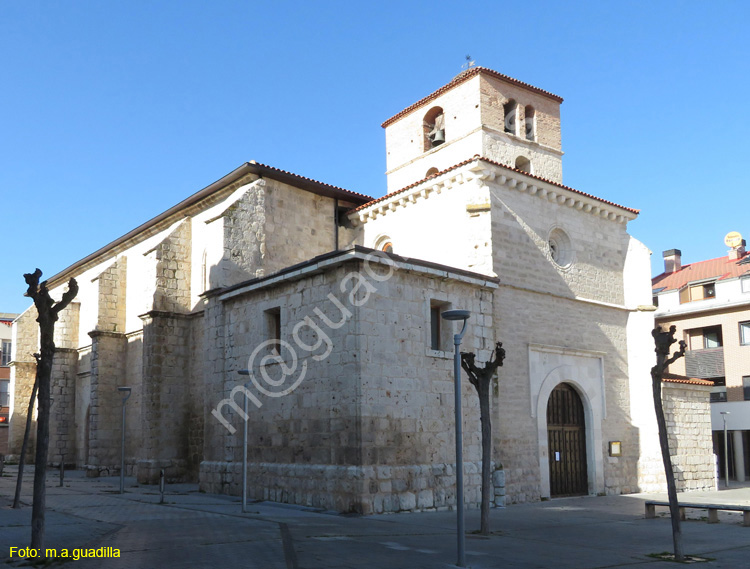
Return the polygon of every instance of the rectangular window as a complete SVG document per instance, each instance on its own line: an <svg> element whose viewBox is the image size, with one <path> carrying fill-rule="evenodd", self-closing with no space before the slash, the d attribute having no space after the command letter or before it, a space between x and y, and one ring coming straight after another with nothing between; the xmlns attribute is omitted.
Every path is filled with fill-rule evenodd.
<svg viewBox="0 0 750 569"><path fill-rule="evenodd" d="M281 331L281 307L277 307L265 311L265 316L267 332L267 340L275 343L270 348L271 352L280 353Z"/></svg>
<svg viewBox="0 0 750 569"><path fill-rule="evenodd" d="M722 340L722 333L721 326L715 326L717 327L705 328L703 331L704 345L704 349L718 348L723 345Z"/></svg>
<svg viewBox="0 0 750 569"><path fill-rule="evenodd" d="M741 278L741 289L743 293L750 293L750 277L745 277Z"/></svg>
<svg viewBox="0 0 750 569"><path fill-rule="evenodd" d="M430 349L437 351L448 351L451 345L452 329L448 322L442 319L442 313L451 309L451 304L444 301L430 300L430 330L429 345Z"/></svg>
<svg viewBox="0 0 750 569"><path fill-rule="evenodd" d="M683 287L679 292L679 300L680 304L686 303L690 301L690 289L687 287Z"/></svg>
<svg viewBox="0 0 750 569"><path fill-rule="evenodd" d="M9 407L9 381L5 380L0 381L0 407Z"/></svg>
<svg viewBox="0 0 750 569"><path fill-rule="evenodd" d="M710 396L710 402L727 402L727 394L726 387L713 387Z"/></svg>
<svg viewBox="0 0 750 569"><path fill-rule="evenodd" d="M710 394L710 402L727 402L727 393L726 382L725 377L719 377L717 378L712 378L714 385Z"/></svg>
<svg viewBox="0 0 750 569"><path fill-rule="evenodd" d="M679 291L680 304L707 299L712 299L716 297L715 282L686 286Z"/></svg>
<svg viewBox="0 0 750 569"><path fill-rule="evenodd" d="M12 343L9 341L2 341L2 353L0 363L0 365L4 366L8 366L11 360L11 353Z"/></svg>
<svg viewBox="0 0 750 569"><path fill-rule="evenodd" d="M743 345L750 345L750 322L739 322L740 344Z"/></svg>
<svg viewBox="0 0 750 569"><path fill-rule="evenodd" d="M431 303L430 311L431 311L430 319L431 329L431 338L430 347L434 350L441 350L440 342L441 320L440 307Z"/></svg>
<svg viewBox="0 0 750 569"><path fill-rule="evenodd" d="M750 376L744 376L743 379L743 384L744 400L746 401L750 401Z"/></svg>
<svg viewBox="0 0 750 569"><path fill-rule="evenodd" d="M710 283L702 286L703 292L703 298L715 298L716 294L715 289L715 283Z"/></svg>

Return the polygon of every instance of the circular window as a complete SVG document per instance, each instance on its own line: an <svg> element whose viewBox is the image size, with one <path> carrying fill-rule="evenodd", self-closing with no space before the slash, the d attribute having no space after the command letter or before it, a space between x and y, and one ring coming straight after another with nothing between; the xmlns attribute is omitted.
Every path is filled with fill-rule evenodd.
<svg viewBox="0 0 750 569"><path fill-rule="evenodd" d="M567 267L573 262L573 251L570 239L567 234L561 228L553 228L550 232L548 238L548 249L550 257L555 264L561 267Z"/></svg>

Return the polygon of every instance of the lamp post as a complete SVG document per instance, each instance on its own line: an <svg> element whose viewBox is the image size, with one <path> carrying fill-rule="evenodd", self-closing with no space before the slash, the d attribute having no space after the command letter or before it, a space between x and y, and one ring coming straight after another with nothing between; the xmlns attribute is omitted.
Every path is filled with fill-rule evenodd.
<svg viewBox="0 0 750 569"><path fill-rule="evenodd" d="M122 405L122 423L121 446L121 460L120 483L120 494L124 494L125 459L125 443L126 421L126 403L132 392L132 387L125 387L121 386L116 389L123 394Z"/></svg>
<svg viewBox="0 0 750 569"><path fill-rule="evenodd" d="M469 310L450 310L442 313L442 318L451 321L462 321L463 325L460 332L454 335L454 387L455 409L456 457L456 484L457 506L457 547L458 555L457 566L465 567L465 544L464 511L463 459L462 444L462 412L460 376L461 372L460 355L460 345L467 326L467 321L471 314Z"/></svg>
<svg viewBox="0 0 750 569"><path fill-rule="evenodd" d="M243 433L243 451L242 474L242 512L245 513L247 508L247 456L248 434L248 397L245 395L243 403L244 418ZM238 370L238 375L249 376L250 372L246 369ZM249 386L247 383L243 386L247 389Z"/></svg>
<svg viewBox="0 0 750 569"><path fill-rule="evenodd" d="M728 466L729 462L728 459L729 451L728 447L727 426L727 416L731 413L728 411L721 411L720 413L723 419L724 442L725 466L725 481L727 489L729 486L729 473Z"/></svg>

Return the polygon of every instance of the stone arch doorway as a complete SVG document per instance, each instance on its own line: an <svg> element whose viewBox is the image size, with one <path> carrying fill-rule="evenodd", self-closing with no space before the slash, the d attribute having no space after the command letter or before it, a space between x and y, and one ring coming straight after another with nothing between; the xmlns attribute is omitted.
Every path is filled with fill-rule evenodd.
<svg viewBox="0 0 750 569"><path fill-rule="evenodd" d="M589 493L586 439L586 421L583 403L577 391L569 383L560 383L552 390L547 405L547 433L548 437L550 497L585 495Z"/></svg>

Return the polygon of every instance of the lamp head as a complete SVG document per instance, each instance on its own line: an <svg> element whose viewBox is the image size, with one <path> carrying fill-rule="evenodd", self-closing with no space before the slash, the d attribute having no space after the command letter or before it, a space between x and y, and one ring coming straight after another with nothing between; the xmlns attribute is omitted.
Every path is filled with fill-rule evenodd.
<svg viewBox="0 0 750 569"><path fill-rule="evenodd" d="M462 310L459 309L455 310L449 310L441 313L442 318L448 320L467 320L471 316L471 312L468 310Z"/></svg>
<svg viewBox="0 0 750 569"><path fill-rule="evenodd" d="M122 393L123 397L122 401L123 403L123 410L124 408L125 402L128 400L131 395L132 388L127 386L119 386L121 387L117 387L117 390Z"/></svg>
<svg viewBox="0 0 750 569"><path fill-rule="evenodd" d="M728 411L721 411L720 414L725 415L727 415L732 414Z"/></svg>

